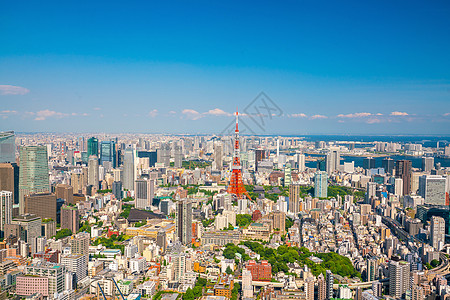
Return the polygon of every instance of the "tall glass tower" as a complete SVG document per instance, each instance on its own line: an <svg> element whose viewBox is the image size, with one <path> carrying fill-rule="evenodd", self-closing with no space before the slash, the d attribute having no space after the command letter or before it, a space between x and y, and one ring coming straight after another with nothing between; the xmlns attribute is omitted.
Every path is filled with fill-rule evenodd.
<svg viewBox="0 0 450 300"><path fill-rule="evenodd" d="M3 132L0 132L0 163L15 163L15 138L14 131L7 131Z"/></svg>
<svg viewBox="0 0 450 300"><path fill-rule="evenodd" d="M107 162L112 162L112 167L116 169L116 145L114 141L102 141L100 144L100 163L102 166L104 162L109 161Z"/></svg>
<svg viewBox="0 0 450 300"><path fill-rule="evenodd" d="M92 137L88 139L87 144L87 154L89 158L91 155L95 155L98 156L98 139L94 137Z"/></svg>
<svg viewBox="0 0 450 300"><path fill-rule="evenodd" d="M20 157L19 180L19 207L20 214L24 214L24 196L33 193L48 192L49 190L49 172L48 165L47 146L26 146L20 148Z"/></svg>

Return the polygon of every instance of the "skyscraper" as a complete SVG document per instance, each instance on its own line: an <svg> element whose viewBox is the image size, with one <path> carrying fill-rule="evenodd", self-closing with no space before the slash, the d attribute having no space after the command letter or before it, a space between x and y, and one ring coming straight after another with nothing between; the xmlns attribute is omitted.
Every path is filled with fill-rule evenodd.
<svg viewBox="0 0 450 300"><path fill-rule="evenodd" d="M183 153L182 152L182 147L178 145L175 145L174 150L174 167L177 168L181 168L182 166Z"/></svg>
<svg viewBox="0 0 450 300"><path fill-rule="evenodd" d="M284 169L284 186L286 187L290 186L290 185L292 181L291 165L290 163L286 163Z"/></svg>
<svg viewBox="0 0 450 300"><path fill-rule="evenodd" d="M176 232L177 236L182 244L190 244L192 240L192 204L189 200L185 199L177 202L176 205Z"/></svg>
<svg viewBox="0 0 450 300"><path fill-rule="evenodd" d="M135 181L135 188L134 190L135 192L136 208L144 209L151 206L154 196L154 180L150 179L139 179Z"/></svg>
<svg viewBox="0 0 450 300"><path fill-rule="evenodd" d="M366 169L366 170L375 168L375 159L372 157L368 157L363 159L363 168Z"/></svg>
<svg viewBox="0 0 450 300"><path fill-rule="evenodd" d="M329 152L326 157L326 170L329 175L335 171L339 170L340 162L340 151L339 147L330 147Z"/></svg>
<svg viewBox="0 0 450 300"><path fill-rule="evenodd" d="M14 163L16 162L15 155L15 138L14 131L7 131L3 132L0 132L0 163Z"/></svg>
<svg viewBox="0 0 450 300"><path fill-rule="evenodd" d="M284 212L277 211L275 212L274 212L272 216L273 224L273 228L276 229L278 228L280 231L281 235L284 235L286 232L285 227L285 223L286 217Z"/></svg>
<svg viewBox="0 0 450 300"><path fill-rule="evenodd" d="M400 299L410 287L410 263L403 261L390 261L389 266L389 295L395 298Z"/></svg>
<svg viewBox="0 0 450 300"><path fill-rule="evenodd" d="M430 230L431 237L430 240L430 245L434 247L436 250L440 251L442 247L445 243L445 220L441 217L436 216L432 216L430 222L431 223Z"/></svg>
<svg viewBox="0 0 450 300"><path fill-rule="evenodd" d="M112 163L112 167L115 168L117 167L116 162L117 162L116 155L116 145L114 141L102 141L100 144L100 164L102 165L106 162L110 162Z"/></svg>
<svg viewBox="0 0 450 300"><path fill-rule="evenodd" d="M69 185L65 184L58 184L55 189L56 197L56 198L63 199L69 204L75 204L73 197L73 187Z"/></svg>
<svg viewBox="0 0 450 300"><path fill-rule="evenodd" d="M4 234L5 226L6 224L10 224L12 220L12 214L13 196L12 192L8 191L0 191L0 237L4 238Z"/></svg>
<svg viewBox="0 0 450 300"><path fill-rule="evenodd" d="M328 300L333 298L333 291L334 277L331 271L329 270L327 270L326 273L326 295L325 299Z"/></svg>
<svg viewBox="0 0 450 300"><path fill-rule="evenodd" d="M19 168L16 163L0 163L0 191L8 191L12 192L13 203L18 204L19 202Z"/></svg>
<svg viewBox="0 0 450 300"><path fill-rule="evenodd" d="M77 208L70 206L63 206L61 209L61 228L65 228L69 229L73 232L71 233L75 233L78 231L79 227L79 213Z"/></svg>
<svg viewBox="0 0 450 300"><path fill-rule="evenodd" d="M400 160L396 162L395 167L395 175L397 178L401 178L403 181L403 195L409 195L411 192L411 161L407 160Z"/></svg>
<svg viewBox="0 0 450 300"><path fill-rule="evenodd" d="M422 170L425 172L430 172L434 167L434 157L422 157Z"/></svg>
<svg viewBox="0 0 450 300"><path fill-rule="evenodd" d="M38 193L34 194L30 194L25 196L25 214L33 214L43 219L51 219L56 221L57 217L57 203L55 194L49 193Z"/></svg>
<svg viewBox="0 0 450 300"><path fill-rule="evenodd" d="M320 300L325 300L327 295L326 282L324 277L322 273L320 273L318 277L318 281L317 284L318 288L317 295L318 295L317 299Z"/></svg>
<svg viewBox="0 0 450 300"><path fill-rule="evenodd" d="M158 163L162 163L164 166L165 167L169 167L170 165L170 155L171 149L170 144L166 143L163 143L157 151L157 161Z"/></svg>
<svg viewBox="0 0 450 300"><path fill-rule="evenodd" d="M112 192L116 198L118 200L122 200L122 182L120 181L114 181L112 185Z"/></svg>
<svg viewBox="0 0 450 300"><path fill-rule="evenodd" d="M88 168L88 185L93 185L97 190L99 186L99 170L98 157L95 155L91 155L90 157L89 155Z"/></svg>
<svg viewBox="0 0 450 300"><path fill-rule="evenodd" d="M394 167L394 160L388 157L389 158L384 158L382 161L382 167L385 171L387 173L392 174Z"/></svg>
<svg viewBox="0 0 450 300"><path fill-rule="evenodd" d="M214 158L215 166L217 170L222 170L223 166L223 146L222 142L216 141L214 144Z"/></svg>
<svg viewBox="0 0 450 300"><path fill-rule="evenodd" d="M446 205L446 178L438 175L424 175L419 177L419 187L418 194L424 198L425 204L440 205Z"/></svg>
<svg viewBox="0 0 450 300"><path fill-rule="evenodd" d="M296 216L297 216L300 210L300 185L296 184L291 184L289 187L289 211L295 215Z"/></svg>
<svg viewBox="0 0 450 300"><path fill-rule="evenodd" d="M314 187L315 197L320 198L326 198L327 196L328 180L327 182L328 177L327 173L322 171L319 171L315 173Z"/></svg>
<svg viewBox="0 0 450 300"><path fill-rule="evenodd" d="M20 148L20 157L19 180L19 196L20 214L23 214L25 210L24 203L24 196L32 193L49 192L49 172L48 165L47 146L27 146Z"/></svg>
<svg viewBox="0 0 450 300"><path fill-rule="evenodd" d="M127 148L125 151L124 157L123 178L123 188L129 190L133 190L134 188L135 175L134 156L134 150L131 148Z"/></svg>
<svg viewBox="0 0 450 300"><path fill-rule="evenodd" d="M88 139L87 144L87 156L89 157L92 155L96 155L98 158L98 139L94 137L92 137Z"/></svg>
<svg viewBox="0 0 450 300"><path fill-rule="evenodd" d="M367 281L373 281L377 279L378 279L378 269L379 265L378 260L376 257L369 257L371 258L367 259Z"/></svg>
<svg viewBox="0 0 450 300"><path fill-rule="evenodd" d="M243 269L242 274L242 286L243 298L253 298L253 292L252 279L252 275L251 271L247 270L248 269Z"/></svg>

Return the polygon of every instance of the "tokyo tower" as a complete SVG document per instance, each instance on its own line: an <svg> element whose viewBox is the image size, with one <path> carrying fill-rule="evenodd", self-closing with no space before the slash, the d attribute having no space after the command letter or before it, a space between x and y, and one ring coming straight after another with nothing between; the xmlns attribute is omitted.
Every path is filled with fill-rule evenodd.
<svg viewBox="0 0 450 300"><path fill-rule="evenodd" d="M244 197L244 194L250 201L251 199L243 184L242 175L242 168L240 164L240 149L239 140L238 117L238 113L236 110L236 120L235 139L234 152L233 157L232 168L232 172L229 186L227 192L235 195L239 199Z"/></svg>

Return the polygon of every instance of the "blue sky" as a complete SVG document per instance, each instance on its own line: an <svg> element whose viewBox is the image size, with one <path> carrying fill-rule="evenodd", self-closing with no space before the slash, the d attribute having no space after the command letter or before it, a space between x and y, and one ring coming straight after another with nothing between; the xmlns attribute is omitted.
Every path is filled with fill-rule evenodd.
<svg viewBox="0 0 450 300"><path fill-rule="evenodd" d="M425 2L421 1L285 1L281 4L275 2L205 1L150 3L146 1L66 1L22 3L8 0L0 11L0 128L19 131L189 133L219 133L227 126L237 105L243 109L263 90L281 110L283 115L266 118L263 128L253 128L257 134L450 134L450 3L446 1Z"/></svg>

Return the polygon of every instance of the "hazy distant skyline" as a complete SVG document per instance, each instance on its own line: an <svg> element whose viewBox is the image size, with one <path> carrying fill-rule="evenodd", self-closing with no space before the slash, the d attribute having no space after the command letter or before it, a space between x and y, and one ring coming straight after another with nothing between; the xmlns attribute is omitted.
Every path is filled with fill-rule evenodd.
<svg viewBox="0 0 450 300"><path fill-rule="evenodd" d="M68 132L219 133L228 125L237 106L242 109L263 91L279 106L283 114L265 122L263 131L254 129L256 134L445 134L450 134L450 7L449 1L395 3L380 1L370 3L357 1L323 3L296 1L270 4L266 2L243 3L239 2L213 3L205 1L152 3L126 2L65 3L55 2L18 3L11 1L3 4L0 13L0 32L2 39L0 50L0 129L21 132ZM249 122L248 117L243 116L242 122Z"/></svg>

